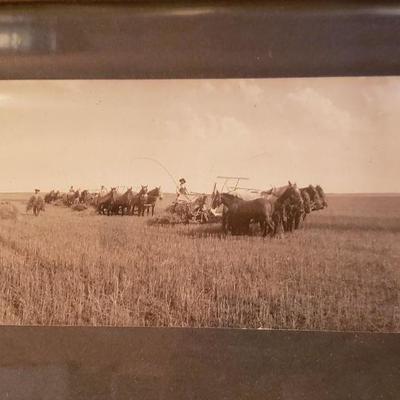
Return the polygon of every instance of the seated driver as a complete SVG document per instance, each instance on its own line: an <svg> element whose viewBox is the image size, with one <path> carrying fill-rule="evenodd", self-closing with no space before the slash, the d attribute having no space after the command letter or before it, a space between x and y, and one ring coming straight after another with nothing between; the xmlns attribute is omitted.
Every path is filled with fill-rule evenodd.
<svg viewBox="0 0 400 400"><path fill-rule="evenodd" d="M177 190L177 194L180 195L188 195L189 193L186 187L186 180L183 178L182 177L179 181L179 186Z"/></svg>
<svg viewBox="0 0 400 400"><path fill-rule="evenodd" d="M189 191L188 190L186 186L186 180L183 178L182 177L179 181L179 185L176 192L177 194L177 202L187 202L188 200Z"/></svg>

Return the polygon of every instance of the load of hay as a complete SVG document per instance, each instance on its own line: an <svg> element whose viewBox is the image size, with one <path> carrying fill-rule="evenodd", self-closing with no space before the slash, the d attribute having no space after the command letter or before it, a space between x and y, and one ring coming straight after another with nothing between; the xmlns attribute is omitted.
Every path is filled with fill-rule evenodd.
<svg viewBox="0 0 400 400"><path fill-rule="evenodd" d="M166 208L167 215L172 216L176 219L180 219L180 223L188 223L190 220L192 216L192 204L188 202L184 202L180 203L175 203L170 206Z"/></svg>
<svg viewBox="0 0 400 400"><path fill-rule="evenodd" d="M72 205L71 209L74 211L78 211L79 212L84 211L88 209L88 206L84 204L80 203Z"/></svg>
<svg viewBox="0 0 400 400"><path fill-rule="evenodd" d="M146 222L150 225L172 225L181 224L185 222L179 215L170 213L165 213L165 214L151 218Z"/></svg>
<svg viewBox="0 0 400 400"><path fill-rule="evenodd" d="M0 219L5 220L7 219L11 220L15 220L18 218L19 212L16 206L12 203L3 201L4 202L0 202Z"/></svg>
<svg viewBox="0 0 400 400"><path fill-rule="evenodd" d="M187 224L191 222L192 216L192 204L188 202L180 202L182 203L175 202L166 208L164 213L158 216L151 218L148 222L149 225L166 225Z"/></svg>
<svg viewBox="0 0 400 400"><path fill-rule="evenodd" d="M55 206L64 206L65 204L63 199L61 198L58 199L53 202L54 207Z"/></svg>

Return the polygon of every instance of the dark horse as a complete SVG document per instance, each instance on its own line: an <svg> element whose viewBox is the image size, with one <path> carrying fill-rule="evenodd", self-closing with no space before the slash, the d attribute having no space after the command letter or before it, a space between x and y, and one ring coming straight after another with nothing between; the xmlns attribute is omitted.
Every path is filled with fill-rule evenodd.
<svg viewBox="0 0 400 400"><path fill-rule="evenodd" d="M45 203L49 204L50 203L55 200L55 192L56 191L52 190L50 192L45 195L44 199Z"/></svg>
<svg viewBox="0 0 400 400"><path fill-rule="evenodd" d="M138 215L140 216L144 216L144 213L146 209L147 211L147 215L149 215L150 207L151 209L151 215L154 216L154 213L155 205L158 199L162 200L163 196L162 195L161 188L160 186L155 188L148 192L141 195L140 198L138 209Z"/></svg>
<svg viewBox="0 0 400 400"><path fill-rule="evenodd" d="M92 197L92 196L87 189L86 189L82 191L79 196L79 203L85 204L89 203Z"/></svg>
<svg viewBox="0 0 400 400"><path fill-rule="evenodd" d="M320 210L328 206L327 205L325 194L321 186L317 185L315 188L312 184L308 186L300 189L300 191L303 201L303 207L301 208L296 207L289 201L286 202L284 206L284 211L287 217L287 223L284 230L290 230L299 228L302 221L304 221L307 215L312 211Z"/></svg>
<svg viewBox="0 0 400 400"><path fill-rule="evenodd" d="M272 204L263 198L259 198L252 200L243 200L230 193L221 193L217 192L214 199L216 206L219 201L226 207L223 224L225 232L229 231L233 234L241 234L248 233L250 222L252 221L260 224L264 238L267 234L267 230L272 231L273 227L272 220L273 208Z"/></svg>
<svg viewBox="0 0 400 400"><path fill-rule="evenodd" d="M147 193L148 189L148 186L146 185L141 185L141 188L139 192L133 195L132 204L130 212L131 215L134 215L135 210L136 206L138 210L138 215L140 215L140 209L142 200L142 196L143 196Z"/></svg>
<svg viewBox="0 0 400 400"><path fill-rule="evenodd" d="M60 193L59 191L51 190L50 192L45 195L44 199L45 203L49 204L59 199L60 197Z"/></svg>
<svg viewBox="0 0 400 400"><path fill-rule="evenodd" d="M328 206L326 201L325 194L321 186L318 185L315 187L311 184L308 186L300 189L304 204L304 208L302 213L300 217L296 216L295 223L295 229L299 228L301 221L304 221L306 217L311 211L315 211L320 210Z"/></svg>
<svg viewBox="0 0 400 400"><path fill-rule="evenodd" d="M321 186L317 184L315 188L321 200L322 204L322 208L324 208L328 207L328 204L326 198L325 193Z"/></svg>
<svg viewBox="0 0 400 400"><path fill-rule="evenodd" d="M310 184L309 186L300 189L302 193L307 193L309 197L310 201L310 211L320 210L320 209L324 208L322 200L317 190L314 186Z"/></svg>
<svg viewBox="0 0 400 400"><path fill-rule="evenodd" d="M121 195L117 194L117 195L113 204L112 209L113 214L117 214L121 213L122 217L126 211L127 214L130 214L133 202L134 196L133 192L132 191L132 187L129 187L125 193Z"/></svg>
<svg viewBox="0 0 400 400"><path fill-rule="evenodd" d="M233 194L227 193L221 193L217 192L213 200L213 208L217 207L222 203L226 208L223 219L223 227L226 232L230 230L233 234L248 233L250 222L259 223L265 237L268 231L272 235L276 234L283 220L283 204L288 199L292 199L292 201L301 204L301 196L296 184L289 183L289 185L275 190L263 197L252 200L242 200Z"/></svg>
<svg viewBox="0 0 400 400"><path fill-rule="evenodd" d="M111 188L110 192L103 196L99 197L98 196L96 207L98 213L100 214L104 214L110 215L115 202L118 195L116 189L117 188Z"/></svg>
<svg viewBox="0 0 400 400"><path fill-rule="evenodd" d="M70 206L74 204L79 201L80 194L79 190L78 190L64 194L63 199L64 203L66 206Z"/></svg>

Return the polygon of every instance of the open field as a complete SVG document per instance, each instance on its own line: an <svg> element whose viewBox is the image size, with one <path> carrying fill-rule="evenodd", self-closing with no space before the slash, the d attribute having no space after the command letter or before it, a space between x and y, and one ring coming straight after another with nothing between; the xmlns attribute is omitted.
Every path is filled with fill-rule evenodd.
<svg viewBox="0 0 400 400"><path fill-rule="evenodd" d="M47 206L46 212L39 217L25 214L24 207L29 195L17 194L3 194L0 200L10 200L22 211L17 221L0 219L0 324L76 325L233 327L381 331L400 331L400 196L330 196L328 209L313 213L307 220L303 229L281 239L223 236L218 225L161 227L146 225L147 218L112 216L98 216L91 210L80 213L61 207ZM167 198L158 204L163 208L172 200Z"/></svg>

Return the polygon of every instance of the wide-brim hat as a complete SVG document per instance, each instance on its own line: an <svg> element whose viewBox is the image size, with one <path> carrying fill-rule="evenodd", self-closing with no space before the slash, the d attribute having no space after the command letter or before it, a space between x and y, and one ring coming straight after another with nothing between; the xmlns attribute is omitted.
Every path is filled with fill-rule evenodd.
<svg viewBox="0 0 400 400"><path fill-rule="evenodd" d="M186 180L183 178L182 178L178 181L181 183L186 183Z"/></svg>
<svg viewBox="0 0 400 400"><path fill-rule="evenodd" d="M35 189L35 192L40 192L40 189Z"/></svg>

